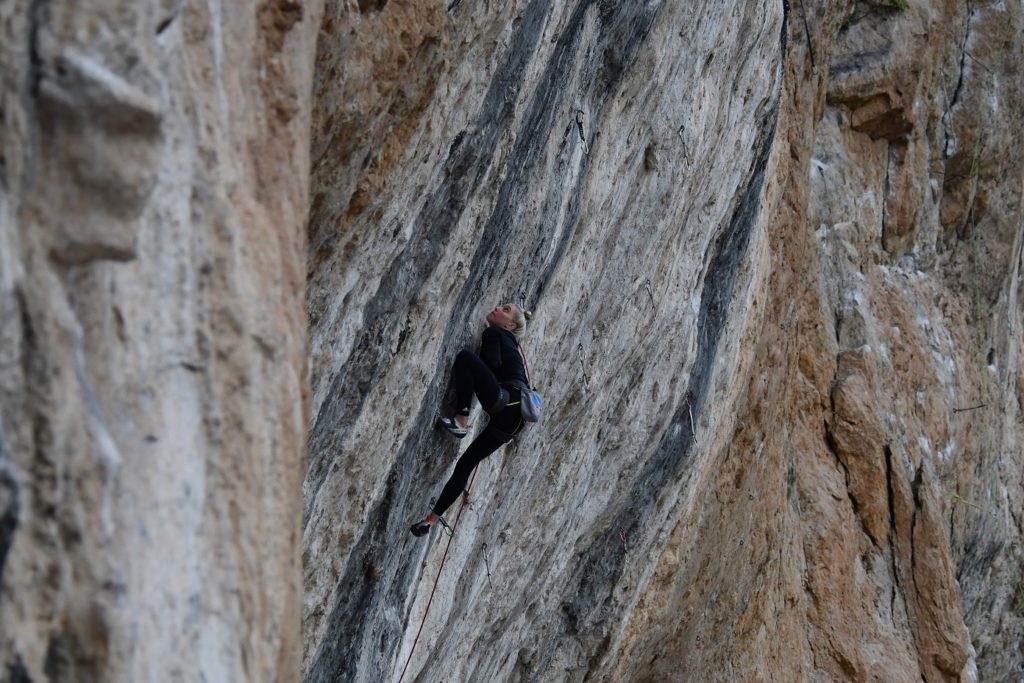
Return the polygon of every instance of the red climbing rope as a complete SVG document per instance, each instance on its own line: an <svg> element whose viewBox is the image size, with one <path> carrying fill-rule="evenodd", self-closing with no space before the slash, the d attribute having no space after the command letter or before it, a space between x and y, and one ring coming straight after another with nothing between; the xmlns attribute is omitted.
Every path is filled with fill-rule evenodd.
<svg viewBox="0 0 1024 683"><path fill-rule="evenodd" d="M474 468L468 487L465 489L460 507L457 514L454 525L452 527L452 535L449 537L447 545L425 609L423 618L398 683L402 683L414 653L417 644L424 627L435 592L454 536L454 532L458 526L459 520L468 500L469 494L475 479L477 468Z"/></svg>

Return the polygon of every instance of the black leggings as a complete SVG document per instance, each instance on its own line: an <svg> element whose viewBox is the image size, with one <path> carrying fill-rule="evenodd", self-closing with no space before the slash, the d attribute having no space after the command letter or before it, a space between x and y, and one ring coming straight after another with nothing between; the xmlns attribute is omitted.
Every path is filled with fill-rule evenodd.
<svg viewBox="0 0 1024 683"><path fill-rule="evenodd" d="M475 393L484 409L489 411L495 405L499 398L501 388L497 379L492 370L474 353L464 349L456 357L452 370L452 374L456 391L456 413L463 415L469 415L473 394Z"/></svg>
<svg viewBox="0 0 1024 683"><path fill-rule="evenodd" d="M441 515L447 510L465 488L473 469L496 450L509 441L522 425L519 390L506 388L509 405L492 415L486 428L470 445L459 459L452 474L432 510L434 514ZM472 352L462 351L457 356L452 373L456 384L457 410L468 412L474 392L483 406L494 406L499 396L501 387L492 371Z"/></svg>

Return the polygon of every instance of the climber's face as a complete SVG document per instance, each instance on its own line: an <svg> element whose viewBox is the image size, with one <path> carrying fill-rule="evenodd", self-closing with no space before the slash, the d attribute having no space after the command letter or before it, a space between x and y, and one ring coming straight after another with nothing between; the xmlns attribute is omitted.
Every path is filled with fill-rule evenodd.
<svg viewBox="0 0 1024 683"><path fill-rule="evenodd" d="M488 313L486 319L489 324L511 331L517 328L512 316L517 307L513 304L503 304L496 307Z"/></svg>

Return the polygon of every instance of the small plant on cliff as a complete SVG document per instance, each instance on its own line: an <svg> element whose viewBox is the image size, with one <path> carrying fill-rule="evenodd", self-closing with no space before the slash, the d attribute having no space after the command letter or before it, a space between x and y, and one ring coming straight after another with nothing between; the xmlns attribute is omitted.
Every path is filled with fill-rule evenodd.
<svg viewBox="0 0 1024 683"><path fill-rule="evenodd" d="M910 8L909 0L890 0L892 6L902 11Z"/></svg>

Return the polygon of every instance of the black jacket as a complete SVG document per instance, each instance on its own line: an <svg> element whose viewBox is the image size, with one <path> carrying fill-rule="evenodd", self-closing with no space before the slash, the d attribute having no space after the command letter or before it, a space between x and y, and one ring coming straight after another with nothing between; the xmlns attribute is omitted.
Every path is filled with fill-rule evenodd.
<svg viewBox="0 0 1024 683"><path fill-rule="evenodd" d="M513 333L495 326L489 326L484 332L482 338L481 358L484 362L494 373L500 383L507 383L514 380L527 384L527 376L522 358L519 352L518 341Z"/></svg>

